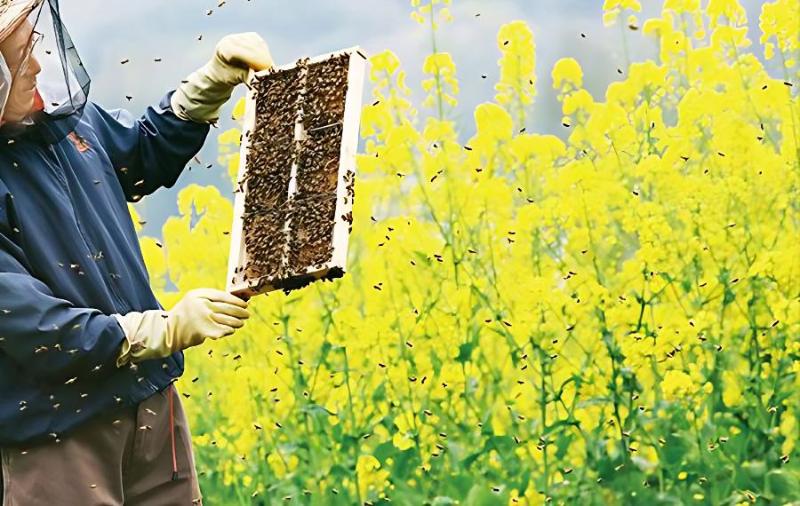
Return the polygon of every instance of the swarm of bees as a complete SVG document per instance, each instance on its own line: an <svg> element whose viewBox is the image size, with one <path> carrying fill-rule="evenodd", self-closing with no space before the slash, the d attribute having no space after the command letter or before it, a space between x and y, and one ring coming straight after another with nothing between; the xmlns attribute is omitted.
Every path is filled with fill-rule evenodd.
<svg viewBox="0 0 800 506"><path fill-rule="evenodd" d="M329 280L341 277L344 272L343 261L334 259L337 244L346 246L336 235L337 223L345 225L346 235L352 230L352 206L354 195L354 170L343 170L343 164L352 163L341 154L356 148L342 143L348 133L351 144L357 141L357 119L345 125L345 111L347 103L352 58L364 55L357 51L344 51L325 57L299 59L293 66L255 74L250 82L251 96L247 106L254 108L254 119L243 135L244 164L237 190L244 202L241 214L241 245L229 286L247 285L248 295L281 288L287 293L318 279ZM360 110L359 103L347 106ZM237 256L235 244L231 257Z"/></svg>

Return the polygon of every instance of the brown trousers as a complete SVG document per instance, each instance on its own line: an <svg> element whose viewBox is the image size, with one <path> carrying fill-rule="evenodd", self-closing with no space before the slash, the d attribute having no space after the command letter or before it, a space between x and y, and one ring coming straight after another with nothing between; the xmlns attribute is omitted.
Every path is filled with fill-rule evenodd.
<svg viewBox="0 0 800 506"><path fill-rule="evenodd" d="M0 449L2 464L2 506L203 506L192 451L190 430L177 391L173 384L136 405L119 408L94 418L57 441L50 441L33 446L5 447ZM170 395L173 403L175 463L173 462L172 439L170 429ZM173 481L174 463L178 471Z"/></svg>

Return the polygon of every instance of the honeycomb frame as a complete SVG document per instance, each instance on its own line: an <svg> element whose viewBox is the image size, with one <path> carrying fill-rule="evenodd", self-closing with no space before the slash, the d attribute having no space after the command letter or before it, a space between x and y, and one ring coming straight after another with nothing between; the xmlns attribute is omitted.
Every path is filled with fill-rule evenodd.
<svg viewBox="0 0 800 506"><path fill-rule="evenodd" d="M247 298L279 289L288 292L318 280L330 280L342 277L347 270L346 265L349 235L352 229L353 186L364 82L368 61L363 51L357 46L309 58L300 59L290 64L249 74L238 172L235 185L234 211L226 288L229 293ZM306 116L306 109L320 94L307 81L311 69L320 69L347 58L347 74L341 123L313 127L305 123L314 119ZM331 203L333 192L298 196L298 171L309 168L300 169L299 161L325 150L314 142L314 131L340 127L338 167L326 167L318 172L328 171L328 186L332 185L333 169L336 169L335 205ZM294 108L294 124L285 124L286 129L265 141L263 131L256 130L257 122L259 90L264 90L274 86L279 92L296 87L286 109ZM310 262L305 242L312 234L305 233L302 240L293 234L296 228L321 208L329 212L334 207L329 247L318 259L324 257L324 261ZM267 178L248 177L248 160L275 155L262 149L265 142L278 147L280 171ZM264 259L248 252L248 243L280 251L280 264L273 258ZM301 207L302 201L315 197L328 199L323 207ZM290 171L284 200L281 187L264 187L265 181L277 184L286 183L286 168ZM327 229L323 242L316 236L314 244L318 246L327 240ZM272 127L263 120L258 124L261 129ZM317 108L317 117L325 117L324 111ZM258 193L248 191L251 181ZM291 156L287 157L287 142L291 147ZM328 93L338 93L343 90L332 89ZM276 221L282 222L283 226L272 226ZM252 204L256 201L263 204L259 207ZM245 212L248 207L257 211ZM262 249L250 248L261 253Z"/></svg>

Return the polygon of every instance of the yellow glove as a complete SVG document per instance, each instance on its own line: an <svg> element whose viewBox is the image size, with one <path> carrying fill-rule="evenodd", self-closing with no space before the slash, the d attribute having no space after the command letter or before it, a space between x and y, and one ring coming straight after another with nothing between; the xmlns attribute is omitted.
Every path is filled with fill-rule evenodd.
<svg viewBox="0 0 800 506"><path fill-rule="evenodd" d="M134 363L149 359L164 358L177 351L201 344L206 338L217 339L227 336L244 325L243 320L249 318L246 301L224 291L207 288L190 290L170 311L152 310L141 312L131 312L124 315L114 314L124 331L126 337L117 360L117 367L121 367L129 361Z"/></svg>
<svg viewBox="0 0 800 506"><path fill-rule="evenodd" d="M220 107L229 100L236 85L246 82L249 70L261 71L273 67L273 62L267 43L255 31L228 35L222 38L216 46L215 53L211 60L202 67L188 76L171 96L171 104L173 112L182 119L203 123L214 122L218 119Z"/></svg>

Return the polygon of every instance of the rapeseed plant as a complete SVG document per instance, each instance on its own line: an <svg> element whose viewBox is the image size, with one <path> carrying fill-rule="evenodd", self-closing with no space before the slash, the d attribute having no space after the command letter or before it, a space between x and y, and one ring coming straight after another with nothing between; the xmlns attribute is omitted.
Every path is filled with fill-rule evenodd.
<svg viewBox="0 0 800 506"><path fill-rule="evenodd" d="M189 350L182 384L205 497L213 504L376 504L388 499L397 504L743 504L800 499L800 472L795 459L800 382L800 160L799 50L800 0L764 1L760 18L764 59L781 61L782 75L770 76L752 49L745 12L736 0L664 0L661 15L638 26L639 1L605 0L604 21L657 43L657 60L632 63L599 101L583 88L586 78L577 60L565 56L551 72L562 108L564 136L542 135L524 130L536 100L535 48L541 44L524 21L511 21L498 31L500 77L493 96L474 110L474 130L465 133L452 119L460 95L456 63L438 44L437 34L452 20L448 0L412 1L412 18L431 27L432 51L424 63L423 102L416 107L399 59L389 50L371 56L372 99L364 102L361 131L365 146L358 159L348 274L334 283L316 284L288 295L278 292L251 300L252 319L236 337ZM179 194L179 213L165 224L163 250L149 237L141 240L152 278L165 307L196 286L224 286L232 203L215 188L190 185ZM221 134L221 160L236 177L238 130ZM167 275L180 292L166 291Z"/></svg>

